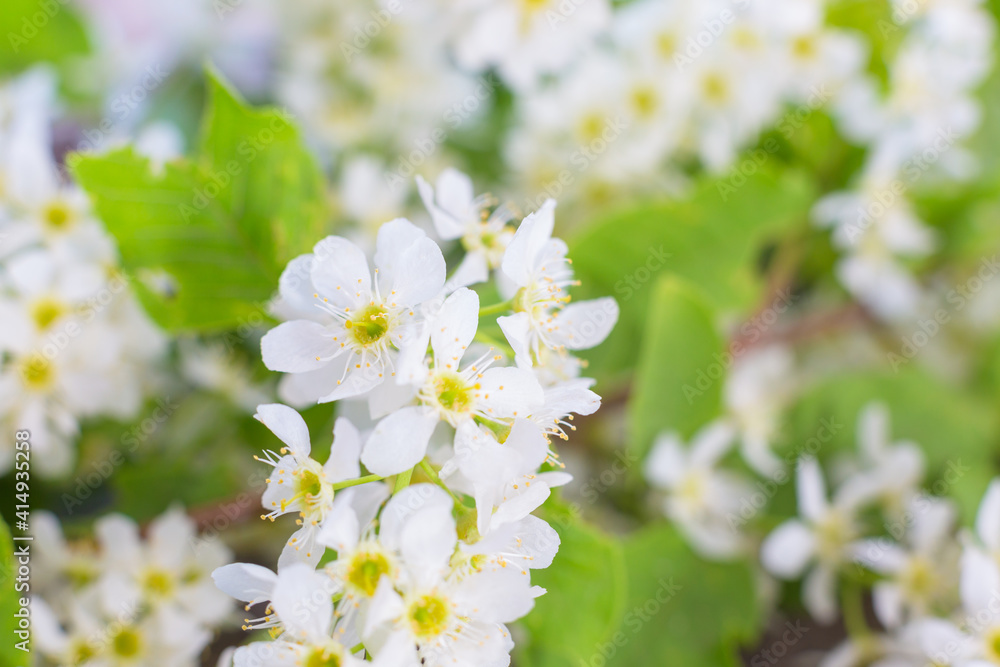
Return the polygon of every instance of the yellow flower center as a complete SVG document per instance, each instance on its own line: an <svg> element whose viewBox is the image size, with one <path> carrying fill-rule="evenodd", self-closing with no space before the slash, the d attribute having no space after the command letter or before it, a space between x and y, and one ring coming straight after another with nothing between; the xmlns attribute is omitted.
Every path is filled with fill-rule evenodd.
<svg viewBox="0 0 1000 667"><path fill-rule="evenodd" d="M434 382L434 395L441 408L449 413L464 414L470 411L474 401L474 387L470 385L457 373L450 371L441 371L436 374Z"/></svg>
<svg viewBox="0 0 1000 667"><path fill-rule="evenodd" d="M48 226L56 230L61 230L66 228L72 223L72 212L65 202L56 200L49 203L45 208L43 214L43 219Z"/></svg>
<svg viewBox="0 0 1000 667"><path fill-rule="evenodd" d="M447 601L435 594L427 594L418 598L409 605L408 616L413 634L420 639L431 639L438 636L447 629L450 618L450 614Z"/></svg>
<svg viewBox="0 0 1000 667"><path fill-rule="evenodd" d="M387 558L380 552L373 551L371 552L358 552L352 557L347 574L347 581L355 588L370 597L374 594L382 575L390 575L392 568Z"/></svg>
<svg viewBox="0 0 1000 667"><path fill-rule="evenodd" d="M152 597L161 598L167 597L173 592L174 586L174 582L172 577L168 572L157 569L151 569L146 572L143 581L143 587Z"/></svg>
<svg viewBox="0 0 1000 667"><path fill-rule="evenodd" d="M32 304L30 311L31 316L36 326L40 330L45 330L53 323L69 311L68 307L64 303L53 297L43 297Z"/></svg>
<svg viewBox="0 0 1000 667"><path fill-rule="evenodd" d="M348 320L345 324L356 343L362 346L368 346L378 342L385 336L388 330L388 321L386 308L376 305L368 305L352 320Z"/></svg>
<svg viewBox="0 0 1000 667"><path fill-rule="evenodd" d="M340 667L342 663L341 655L339 647L329 646L331 647L317 647L313 649L303 659L299 664L303 667Z"/></svg>
<svg viewBox="0 0 1000 667"><path fill-rule="evenodd" d="M130 628L124 628L114 636L111 643L114 654L122 658L131 658L136 656L140 653L142 646L142 639L138 632Z"/></svg>
<svg viewBox="0 0 1000 667"><path fill-rule="evenodd" d="M631 98L633 107L638 115L645 118L651 117L657 109L658 105L658 99L654 90L648 86L640 86L633 90Z"/></svg>
<svg viewBox="0 0 1000 667"><path fill-rule="evenodd" d="M54 369L50 362L41 354L36 352L28 355L22 359L19 365L20 370L24 383L29 389L36 390L43 390L51 386L54 380Z"/></svg>

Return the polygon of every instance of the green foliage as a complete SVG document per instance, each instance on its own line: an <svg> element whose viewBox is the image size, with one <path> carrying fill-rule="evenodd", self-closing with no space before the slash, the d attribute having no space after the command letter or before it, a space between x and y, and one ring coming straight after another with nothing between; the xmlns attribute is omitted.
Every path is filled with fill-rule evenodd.
<svg viewBox="0 0 1000 667"><path fill-rule="evenodd" d="M545 517L559 533L561 542L559 553L550 569L532 571L532 583L547 589L549 593L538 599L534 611L523 621L530 633L530 639L524 645L519 663L527 667L554 667L564 665L578 665L580 660L589 660L599 643L614 633L624 612L627 580L622 544L597 530L563 514Z"/></svg>
<svg viewBox="0 0 1000 667"><path fill-rule="evenodd" d="M816 438L823 419L837 426L818 453L821 458L856 449L856 425L859 412L870 401L881 401L891 412L891 436L893 440L910 440L920 446L928 461L928 488L933 493L952 496L959 503L966 521L971 521L989 481L998 471L997 451L998 427L995 407L980 395L975 395L945 384L941 380L914 369L903 368L898 374L867 371L849 372L828 379L806 393L789 412L785 442L787 447L800 447L811 438Z"/></svg>
<svg viewBox="0 0 1000 667"><path fill-rule="evenodd" d="M14 632L17 627L17 620L13 615L18 611L20 594L16 591L14 578L16 568L13 556L13 545L9 529L3 518L0 516L0 631L5 639L0 645L0 664L7 665L18 665L27 664L26 654L13 646L16 640Z"/></svg>
<svg viewBox="0 0 1000 667"><path fill-rule="evenodd" d="M718 414L721 401L721 389L725 373L723 341L717 332L712 312L703 296L688 283L669 274L660 278L653 287L629 409L630 444L641 457L647 452L655 436L662 430L677 430L685 439Z"/></svg>
<svg viewBox="0 0 1000 667"><path fill-rule="evenodd" d="M528 667L577 667L581 665L611 665L684 664L692 667L736 665L736 644L750 639L761 623L751 569L745 564L705 563L689 550L678 534L669 525L650 526L624 540L567 518L552 520L563 541L553 567L533 573L533 581L548 590L525 621L531 637L519 650L518 664Z"/></svg>
<svg viewBox="0 0 1000 667"><path fill-rule="evenodd" d="M787 171L778 176L762 170L745 179L738 171L719 179L707 179L698 185L691 196L682 200L650 203L603 218L587 228L570 242L575 269L582 282L581 297L612 294L619 302L622 311L619 322L605 343L587 354L596 377L611 377L633 368L637 360L635 354L651 298L650 282L658 274L675 274L697 284L714 307L728 310L747 306L760 296L761 283L756 265L765 242L795 223L802 223L813 200L810 184L797 173Z"/></svg>
<svg viewBox="0 0 1000 667"><path fill-rule="evenodd" d="M71 58L84 55L89 52L89 42L83 26L75 14L73 6L64 0L4 0L3 8L0 12L0 33L4 42L0 52L0 73L15 73L42 62L64 67Z"/></svg>
<svg viewBox="0 0 1000 667"><path fill-rule="evenodd" d="M125 148L105 155L75 155L71 162L75 176L92 197L97 212L118 241L125 270L137 277L166 272L177 288L158 292L142 281L132 281L149 313L163 326L173 332L223 330L261 317L261 304L273 294L280 273L289 259L307 250L322 236L327 213L322 174L293 124L277 110L252 111L216 77L211 77L208 109L203 126L199 153L193 158L170 163L158 172L146 159Z"/></svg>

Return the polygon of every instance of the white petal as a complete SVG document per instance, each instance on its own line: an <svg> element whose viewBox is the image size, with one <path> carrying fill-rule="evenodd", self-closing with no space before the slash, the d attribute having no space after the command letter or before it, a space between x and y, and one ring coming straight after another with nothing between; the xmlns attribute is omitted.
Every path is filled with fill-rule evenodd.
<svg viewBox="0 0 1000 667"><path fill-rule="evenodd" d="M357 429L347 418L339 417L335 423L333 431L333 441L329 458L323 468L329 480L335 483L360 476L359 458L361 450L361 436Z"/></svg>
<svg viewBox="0 0 1000 667"><path fill-rule="evenodd" d="M279 404L265 404L258 407L254 417L266 426L284 443L297 458L305 458L309 456L311 449L310 438L307 425L299 413L290 407Z"/></svg>
<svg viewBox="0 0 1000 667"><path fill-rule="evenodd" d="M533 365L531 353L531 320L529 314L523 312L497 318L497 322L503 332L515 355L515 362L519 368L530 369Z"/></svg>
<svg viewBox="0 0 1000 667"><path fill-rule="evenodd" d="M677 433L666 433L658 436L644 467L645 476L652 484L663 490L669 490L679 483L688 467L684 447Z"/></svg>
<svg viewBox="0 0 1000 667"><path fill-rule="evenodd" d="M317 300L311 278L314 257L311 253L298 256L290 261L279 278L279 294L283 302L289 307L306 317L315 317L322 312L317 306Z"/></svg>
<svg viewBox="0 0 1000 667"><path fill-rule="evenodd" d="M481 252L468 252L445 284L445 292L452 291L461 287L482 283L489 279L489 265L485 254Z"/></svg>
<svg viewBox="0 0 1000 667"><path fill-rule="evenodd" d="M293 564L279 571L274 589L272 605L292 638L317 641L327 640L333 613L332 596L332 582L326 575L318 573L310 566L303 564ZM329 591L326 595L322 591Z"/></svg>
<svg viewBox="0 0 1000 667"><path fill-rule="evenodd" d="M872 461L877 459L888 445L889 435L889 416L887 408L884 404L874 402L865 406L859 418L857 436L860 448L865 455Z"/></svg>
<svg viewBox="0 0 1000 667"><path fill-rule="evenodd" d="M771 533L764 541L761 548L761 562L765 569L772 574L783 579L793 579L799 577L815 553L815 539L811 531L801 522L797 520L791 520L782 524Z"/></svg>
<svg viewBox="0 0 1000 667"><path fill-rule="evenodd" d="M438 314L431 325L431 342L437 367L457 371L464 353L474 337L478 326L479 298L477 293L467 288L460 288L445 300Z"/></svg>
<svg viewBox="0 0 1000 667"><path fill-rule="evenodd" d="M960 593L965 611L970 615L974 615L984 612L995 612L995 598L1000 588L1000 568L994 559L976 547L965 547L961 558Z"/></svg>
<svg viewBox="0 0 1000 667"><path fill-rule="evenodd" d="M530 282L538 256L551 237L554 226L554 210L557 202L549 198L540 208L523 220L505 252L502 262L502 271L519 286L525 286Z"/></svg>
<svg viewBox="0 0 1000 667"><path fill-rule="evenodd" d="M493 623L510 623L526 615L534 607L534 596L531 590L529 577L521 574L519 570L512 568L497 570L486 570L468 577L463 583L456 597L461 606L475 610L476 618Z"/></svg>
<svg viewBox="0 0 1000 667"><path fill-rule="evenodd" d="M348 370L343 380L338 382L334 390L318 399L321 404L363 395L370 391L384 382L386 375L386 359L384 355L376 359L371 359L365 355L353 354L347 357Z"/></svg>
<svg viewBox="0 0 1000 667"><path fill-rule="evenodd" d="M316 539L318 543L331 548L339 552L346 552L354 549L358 542L361 528L356 514L350 504L350 496L344 493L338 493L333 505L322 523Z"/></svg>
<svg viewBox="0 0 1000 667"><path fill-rule="evenodd" d="M571 303L556 314L553 324L553 340L571 350L582 350L592 348L605 340L615 325L619 315L619 306L613 297L606 297L600 299Z"/></svg>
<svg viewBox="0 0 1000 667"><path fill-rule="evenodd" d="M404 523L400 537L400 550L405 561L409 567L432 581L444 575L450 558L454 552L457 539L455 522L451 514L450 508L427 508L415 513Z"/></svg>
<svg viewBox="0 0 1000 667"><path fill-rule="evenodd" d="M347 239L336 236L329 236L315 245L313 253L314 260L311 272L312 283L319 297L327 299L336 306L343 308L351 307L363 300L367 300L371 290L371 275L367 260L363 251Z"/></svg>
<svg viewBox="0 0 1000 667"><path fill-rule="evenodd" d="M418 512L429 511L433 513L450 515L454 502L443 490L432 484L422 483L410 485L394 495L386 505L380 518L381 523L380 540L387 548L397 550L401 549L402 534L407 521Z"/></svg>
<svg viewBox="0 0 1000 667"><path fill-rule="evenodd" d="M454 170L448 169L439 176L436 200L434 189L420 175L416 176L417 188L423 203L430 214L438 235L444 240L453 240L462 236L464 229L463 221L457 217L470 210L473 196L472 182L468 177L456 171L455 173L460 175L461 179L454 179L445 175Z"/></svg>
<svg viewBox="0 0 1000 667"><path fill-rule="evenodd" d="M886 582L878 582L873 586L872 595L873 608L880 622L888 628L896 628L903 622L903 599L902 590L898 584Z"/></svg>
<svg viewBox="0 0 1000 667"><path fill-rule="evenodd" d="M361 637L370 637L382 626L391 624L405 613L405 607L401 597L394 589L392 584L387 577L383 577L379 583L373 596L366 616L364 620L364 626Z"/></svg>
<svg viewBox="0 0 1000 667"><path fill-rule="evenodd" d="M819 520L827 510L828 506L822 472L816 458L800 458L797 467L797 495L800 515L814 521Z"/></svg>
<svg viewBox="0 0 1000 667"><path fill-rule="evenodd" d="M518 368L506 367L487 369L480 379L480 389L475 393L477 401L489 417L500 418L527 417L533 409L541 407L544 402L544 394L538 381L532 373Z"/></svg>
<svg viewBox="0 0 1000 667"><path fill-rule="evenodd" d="M836 581L835 572L821 565L813 569L803 582L803 601L807 610L819 622L825 624L831 623L837 618L837 604L835 588Z"/></svg>
<svg viewBox="0 0 1000 667"><path fill-rule="evenodd" d="M980 505L976 519L976 531L985 546L993 552L1000 552L1000 477L992 480Z"/></svg>
<svg viewBox="0 0 1000 667"><path fill-rule="evenodd" d="M712 467L729 450L735 436L735 429L725 421L714 421L694 435L690 455L690 461L692 465L702 467Z"/></svg>
<svg viewBox="0 0 1000 667"><path fill-rule="evenodd" d="M402 255L394 268L393 277L389 296L384 297L392 304L396 303L406 306L415 306L438 295L443 288L446 276L446 264L439 246L432 240L424 236L415 241Z"/></svg>
<svg viewBox="0 0 1000 667"><path fill-rule="evenodd" d="M315 370L328 365L331 357L341 350L340 344L333 339L339 332L335 333L331 328L309 320L295 320L281 324L267 332L261 340L261 351L264 364L269 370L292 373L300 373Z"/></svg>
<svg viewBox="0 0 1000 667"><path fill-rule="evenodd" d="M436 415L430 410L424 407L415 406L403 408L382 419L377 425L365 445L360 460L370 472L384 477L402 472L413 467L424 457L430 437L438 421Z"/></svg>
<svg viewBox="0 0 1000 667"><path fill-rule="evenodd" d="M212 574L212 578L219 589L237 600L253 604L270 599L278 576L269 569L259 565L244 563L233 563L216 569Z"/></svg>

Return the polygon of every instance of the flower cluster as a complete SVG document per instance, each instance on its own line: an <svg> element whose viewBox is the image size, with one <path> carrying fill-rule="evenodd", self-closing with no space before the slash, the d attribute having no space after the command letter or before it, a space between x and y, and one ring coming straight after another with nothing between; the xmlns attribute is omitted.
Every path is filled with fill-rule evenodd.
<svg viewBox="0 0 1000 667"><path fill-rule="evenodd" d="M852 635L819 663L828 667L868 664L884 667L916 667L927 664L965 666L991 664L998 659L997 640L1000 635L1000 602L995 597L1000 575L995 555L1000 545L1000 478L993 481L980 507L974 531L957 535L958 512L952 499L924 491L926 462L916 443L891 439L888 410L875 402L862 410L857 427L858 452L834 462L831 478L837 482L831 495L815 452L805 451L797 460L795 475L799 516L783 522L762 540L758 556L765 571L780 580L801 581L802 602L812 618L827 625L842 615ZM675 434L660 436L646 464L647 479L662 492L663 512L672 519L697 551L711 559L753 555L756 541L746 526L763 506L757 499L768 488L724 462L736 435L731 425L722 420L705 427L686 448ZM871 602L882 632L877 634L865 628L860 591L871 585ZM781 468L767 480L772 491L791 477ZM934 485L941 492L959 481L947 476ZM838 595L838 591L854 591L856 595Z"/></svg>
<svg viewBox="0 0 1000 667"><path fill-rule="evenodd" d="M54 111L55 80L44 70L34 70L0 89L0 322L0 472L12 468L14 452L13 433L19 429L31 430L37 472L49 476L65 474L75 463L73 444L82 418L102 416L124 419L135 416L148 389L150 367L163 353L166 341L131 296L129 277L118 270L114 241L90 212L85 194L65 181L52 154L51 124Z"/></svg>
<svg viewBox="0 0 1000 667"><path fill-rule="evenodd" d="M34 535L31 608L34 650L42 657L43 664L84 666L141 665L145 667L194 667L217 629L232 615L232 600L214 586L210 572L233 557L219 539L200 538L194 525L181 508L173 508L149 524L144 540L137 525L124 515L107 515L95 525L96 543L88 540L66 542L57 518L48 512L34 512L32 518Z"/></svg>
<svg viewBox="0 0 1000 667"><path fill-rule="evenodd" d="M286 373L279 392L290 404L337 402L346 409L368 406L353 421L340 412L333 429L333 442L324 464L313 458L309 428L296 410L284 404L260 405L255 416L284 443L258 459L272 467L262 501L268 519L297 514L297 527L278 558L277 573L257 565L234 564L215 571L218 587L246 603L248 612L264 601L267 607L246 621L245 629L271 629L273 641L250 644L234 654L237 667L270 664L355 664L367 656L385 665L507 664L513 643L506 625L527 613L542 590L530 584L530 569L549 567L560 543L556 531L531 513L572 477L562 471L551 438L567 438L574 416L594 413L601 403L571 352L600 344L617 321L617 304L610 298L572 303L569 289L575 285L565 242L553 236L555 201L549 201L514 227L510 216L487 196L475 196L470 179L455 171L445 171L435 188L421 180L419 187L441 239L458 240L466 253L449 277L441 246L411 222L401 218L381 225L371 263L365 252L346 238L330 236L316 244L313 253L292 260L282 276L276 310L291 319L265 334L260 346L267 368ZM470 285L506 298L484 308Z"/></svg>
<svg viewBox="0 0 1000 667"><path fill-rule="evenodd" d="M889 64L887 87L870 75L853 80L836 103L834 113L846 137L867 147L866 160L852 188L827 195L814 206L816 222L833 228L833 242L843 253L836 269L840 280L851 293L885 319L899 319L918 314L923 303L922 291L904 261L929 255L937 245L934 231L918 218L911 202L913 190L936 180L969 178L976 169L975 161L960 144L979 128L981 113L973 94L991 69L995 26L986 9L976 0L893 3L893 22L882 29L902 34L902 41Z"/></svg>

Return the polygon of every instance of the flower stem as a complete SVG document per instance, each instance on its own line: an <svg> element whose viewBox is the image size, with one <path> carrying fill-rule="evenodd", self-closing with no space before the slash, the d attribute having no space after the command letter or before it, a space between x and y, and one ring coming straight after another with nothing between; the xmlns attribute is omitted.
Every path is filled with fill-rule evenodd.
<svg viewBox="0 0 1000 667"><path fill-rule="evenodd" d="M334 491L375 481L379 481L384 478L375 474L370 474L359 478L342 481L331 485Z"/></svg>
<svg viewBox="0 0 1000 667"><path fill-rule="evenodd" d="M414 470L416 466L415 467L398 474L395 480L393 494L398 493L409 485Z"/></svg>
<svg viewBox="0 0 1000 667"><path fill-rule="evenodd" d="M871 632L865 618L864 608L863 589L856 582L848 581L843 584L842 595L842 610L845 626L851 639L859 639L869 636Z"/></svg>
<svg viewBox="0 0 1000 667"><path fill-rule="evenodd" d="M419 465L426 475L437 485L447 492L455 502L457 504L464 507L464 504L460 498L443 482L438 474L426 459L423 459L419 464Z"/></svg>
<svg viewBox="0 0 1000 667"><path fill-rule="evenodd" d="M479 316L481 317L505 312L511 309L513 302L513 298L499 303L484 307L479 310Z"/></svg>

